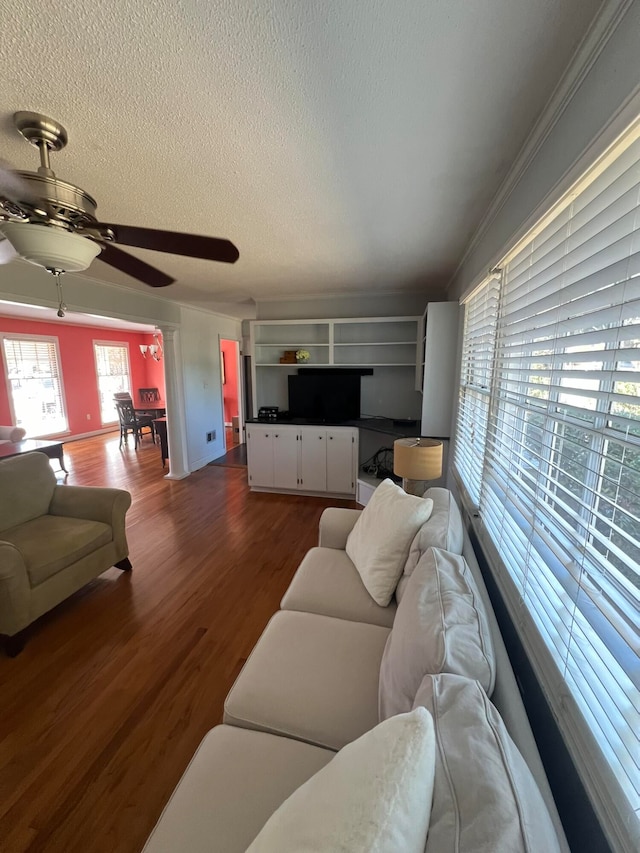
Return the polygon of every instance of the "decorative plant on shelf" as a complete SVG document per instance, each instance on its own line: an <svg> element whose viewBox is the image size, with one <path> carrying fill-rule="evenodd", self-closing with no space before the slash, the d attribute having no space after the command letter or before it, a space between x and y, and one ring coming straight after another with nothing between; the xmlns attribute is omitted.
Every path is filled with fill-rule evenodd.
<svg viewBox="0 0 640 853"><path fill-rule="evenodd" d="M310 357L310 353L306 350L302 349L296 350L296 361L304 363L309 361Z"/></svg>

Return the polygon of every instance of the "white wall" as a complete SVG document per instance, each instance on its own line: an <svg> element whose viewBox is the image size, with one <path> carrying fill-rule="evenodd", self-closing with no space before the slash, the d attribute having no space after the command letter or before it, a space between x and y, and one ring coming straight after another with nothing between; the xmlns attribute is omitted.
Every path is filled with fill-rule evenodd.
<svg viewBox="0 0 640 853"><path fill-rule="evenodd" d="M177 324L180 320L180 309L178 304L160 296L150 288L138 291L112 284L103 283L84 274L75 273L62 276L64 298L69 310L111 317L116 317L134 322L158 324L163 323ZM6 265L0 265L0 299L46 306L57 307L56 283L54 277L44 269L23 261L15 261ZM51 318L55 318L54 310Z"/></svg>
<svg viewBox="0 0 640 853"><path fill-rule="evenodd" d="M444 299L444 288L432 288L421 293L377 294L371 293L347 296L335 295L324 297L271 300L261 300L256 303L256 318L261 320L274 319L309 319L367 317L408 316L421 316L428 300Z"/></svg>
<svg viewBox="0 0 640 853"><path fill-rule="evenodd" d="M459 298L481 276L496 264L509 246L528 229L577 176L577 172L586 167L586 162L580 162L583 157L594 159L632 120L636 105L634 101L640 90L638 50L640 43L640 2L630 2L615 30L565 105L564 109L540 146L528 163L511 193L491 221L481 226L482 236L473 244L453 279L448 292L449 298Z"/></svg>
<svg viewBox="0 0 640 853"><path fill-rule="evenodd" d="M180 313L180 339L186 420L187 457L189 471L195 471L225 452L223 398L221 380L221 364L219 338L239 340L241 335L241 325L240 321L182 306ZM206 442L206 433L216 430L216 439L211 442Z"/></svg>

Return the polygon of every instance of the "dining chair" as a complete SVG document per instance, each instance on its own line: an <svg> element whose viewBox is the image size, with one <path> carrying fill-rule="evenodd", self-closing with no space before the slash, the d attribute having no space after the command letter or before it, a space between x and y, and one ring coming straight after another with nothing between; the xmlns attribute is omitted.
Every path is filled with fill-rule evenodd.
<svg viewBox="0 0 640 853"><path fill-rule="evenodd" d="M142 403L148 402L152 403L160 400L159 388L155 387L156 388L140 388L139 391L140 399Z"/></svg>
<svg viewBox="0 0 640 853"><path fill-rule="evenodd" d="M143 428L148 428L155 444L155 431L152 416L137 414L130 397L129 399L117 400L116 405L120 426L120 439L119 448L122 448L123 441L128 444L128 435L130 431L134 436L134 447L137 451L138 444L142 437L142 432Z"/></svg>

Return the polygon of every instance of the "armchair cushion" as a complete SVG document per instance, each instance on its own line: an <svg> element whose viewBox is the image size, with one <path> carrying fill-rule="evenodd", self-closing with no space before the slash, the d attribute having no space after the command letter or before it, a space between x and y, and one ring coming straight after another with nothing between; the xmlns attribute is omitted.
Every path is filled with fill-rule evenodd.
<svg viewBox="0 0 640 853"><path fill-rule="evenodd" d="M20 552L28 573L31 586L36 586L49 578L112 540L112 530L110 526L101 522L82 519L44 515L2 533L2 539L12 544Z"/></svg>
<svg viewBox="0 0 640 853"><path fill-rule="evenodd" d="M2 468L0 492L0 532L17 526L47 513L56 484L56 479L48 460L44 454L35 452L20 455L2 461Z"/></svg>

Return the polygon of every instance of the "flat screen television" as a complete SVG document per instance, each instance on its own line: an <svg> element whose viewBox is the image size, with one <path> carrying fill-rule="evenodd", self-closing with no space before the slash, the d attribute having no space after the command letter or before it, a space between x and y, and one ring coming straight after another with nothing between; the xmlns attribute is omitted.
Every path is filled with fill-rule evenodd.
<svg viewBox="0 0 640 853"><path fill-rule="evenodd" d="M288 376L289 416L322 422L340 422L360 418L360 376L349 374L332 374L323 374L317 373L292 375Z"/></svg>

